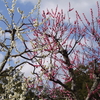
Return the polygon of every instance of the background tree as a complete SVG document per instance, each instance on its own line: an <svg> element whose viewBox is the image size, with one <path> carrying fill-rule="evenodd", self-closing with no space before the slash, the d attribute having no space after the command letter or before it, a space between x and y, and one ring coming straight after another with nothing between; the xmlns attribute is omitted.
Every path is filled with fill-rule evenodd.
<svg viewBox="0 0 100 100"><path fill-rule="evenodd" d="M76 78L76 84L78 84L77 91L78 97L79 95L79 100L85 100L86 97L88 92L88 89L91 88L92 84L93 84L93 80L91 80L89 73L90 73L89 70L86 69L90 66L79 65L79 70L74 70L74 71ZM53 100L66 100L66 90L61 88L61 86L59 87L54 87L53 89L49 87L44 87L43 92L42 90L41 97L42 97L48 100L48 99L52 99L54 97L56 98ZM71 82L67 83L67 85L70 89L71 87ZM55 82L54 85L56 85ZM96 98L98 98L97 96Z"/></svg>
<svg viewBox="0 0 100 100"><path fill-rule="evenodd" d="M100 65L96 64L100 62L100 32L99 34L100 26L100 10L98 2L97 1L98 14L96 18L94 18L93 11L94 10L90 9L91 19L91 21L87 19L84 13L83 12L83 16L85 20L83 21L77 11L76 12L76 19L74 23L70 23L70 17L68 17L68 22L65 22L65 16L63 12L63 10L59 11L57 11L58 7L56 7L56 10L47 11L43 11L42 16L43 18L39 20L35 19L30 19L31 23L37 23L36 25L29 27L33 32L33 37L27 37L31 40L29 41L32 46L29 50L33 50L33 52L28 53L29 58L33 63L34 71L33 69L33 74L37 76L37 80L41 82L45 82L43 80L44 78L53 82L56 84L56 87L59 87L59 85L66 90L66 96L71 100L79 100L80 97L79 94L82 95L79 92L80 89L77 89L82 87L80 82L77 82L78 78L83 77L85 76L80 73L80 76L78 77L76 72L80 70L79 65L81 64L85 66L89 65L90 61L94 64L91 66L86 67L86 72L88 69L89 74L92 78L91 80L93 81L92 85L87 91L87 95L84 100L98 100L99 96L99 90L100 80L99 69ZM69 8L68 13L73 10L69 3ZM36 69L40 69L41 72L37 73ZM93 95L98 94L98 98ZM68 83L70 83L70 89ZM40 20L42 24L39 23ZM89 77L87 75L84 77ZM85 82L83 81L82 85ZM88 86L86 85L86 87L90 87Z"/></svg>

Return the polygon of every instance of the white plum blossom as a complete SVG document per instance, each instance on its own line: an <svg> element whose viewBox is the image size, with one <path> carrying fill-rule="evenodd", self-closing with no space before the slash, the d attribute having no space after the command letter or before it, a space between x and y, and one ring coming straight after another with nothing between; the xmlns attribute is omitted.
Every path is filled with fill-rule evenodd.
<svg viewBox="0 0 100 100"><path fill-rule="evenodd" d="M4 99L2 100L6 100L5 96L6 98L6 93L7 95L7 100L9 99L10 100L15 100L16 99L21 100L25 100L26 99L25 95L27 92L27 87L28 89L26 81L24 80L24 76L21 76L23 77L19 80L16 80L19 82L14 82L17 77L19 76L20 72L21 71L17 71L13 76L7 76L6 78L8 82L7 84L2 84L2 87L5 91L4 95L2 92L2 96L1 94L0 98L3 98L0 100ZM22 93L20 95L17 91L16 93L16 89L19 89L17 88L22 89ZM22 84L18 87L16 87L18 83L19 84L20 83ZM21 70L21 69L20 68L20 70ZM22 81L23 81L23 82L22 83Z"/></svg>
<svg viewBox="0 0 100 100"><path fill-rule="evenodd" d="M0 20L3 20L4 16L0 14Z"/></svg>
<svg viewBox="0 0 100 100"><path fill-rule="evenodd" d="M28 18L27 17L27 15L26 17L23 13L21 18L24 19Z"/></svg>
<svg viewBox="0 0 100 100"><path fill-rule="evenodd" d="M19 6L17 9L18 13L20 13L22 15L24 12L20 10Z"/></svg>
<svg viewBox="0 0 100 100"><path fill-rule="evenodd" d="M7 9L9 13L10 14L14 12L14 9L8 9L10 8Z"/></svg>
<svg viewBox="0 0 100 100"><path fill-rule="evenodd" d="M20 31L18 30L16 30L16 34L18 38L22 41L24 41L23 37L22 36Z"/></svg>
<svg viewBox="0 0 100 100"><path fill-rule="evenodd" d="M40 26L39 25L38 19L37 18L34 22L33 26L36 27Z"/></svg>

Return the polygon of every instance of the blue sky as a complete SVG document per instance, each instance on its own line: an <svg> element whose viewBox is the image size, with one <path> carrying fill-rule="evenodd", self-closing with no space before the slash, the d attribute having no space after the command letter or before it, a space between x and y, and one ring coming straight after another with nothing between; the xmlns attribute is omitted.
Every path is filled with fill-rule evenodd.
<svg viewBox="0 0 100 100"><path fill-rule="evenodd" d="M49 9L55 9L58 4L58 8L61 9L63 9L65 14L66 14L67 17L67 13L69 6L69 1L70 3L72 8L73 8L75 9L71 12L70 13L71 21L73 22L75 19L75 11L77 10L80 15L82 15L82 13L85 13L88 19L91 19L90 12L90 8L93 8L94 14L95 16L97 13L97 9L96 0L41 0L40 12L41 14L44 9L46 11L47 9L51 10ZM27 13L33 8L36 3L37 5L38 0L17 0L16 8L18 7L22 10L23 10L25 14L29 14ZM3 1L4 0L0 0L0 13L1 11L8 20L9 18L9 17L6 9L4 5L5 5ZM9 5L10 7L11 5L12 0L7 0L7 1ZM19 16L18 15L16 12L15 17L16 15L15 20L17 21Z"/></svg>
<svg viewBox="0 0 100 100"><path fill-rule="evenodd" d="M96 0L41 0L41 4L40 11L41 14L44 9L46 11L47 9L51 10L49 9L55 9L58 4L59 9L63 9L65 14L66 14L67 17L68 6L69 2L71 3L71 7L75 9L70 13L70 15L72 22L74 21L75 17L75 13L76 9L78 11L80 15L84 12L89 20L91 18L90 15L90 8L93 8L94 14L95 16L97 12ZM16 5L16 9L18 7L22 10L23 10L25 14L29 14L28 13L33 7L37 2L39 0L18 0ZM3 13L4 16L8 19L9 19L9 17L6 9L4 5L5 5L3 1L4 0L0 0L0 12ZM23 72L26 72L26 75L30 75L29 74L31 70L31 65L29 69L26 64L26 67L24 67ZM20 18L17 17L19 17L17 11L15 14L15 19L16 21ZM11 1L13 0L7 0L9 5L10 7L11 5ZM3 26L1 25L0 24L0 28L1 26L4 27L4 24Z"/></svg>
<svg viewBox="0 0 100 100"><path fill-rule="evenodd" d="M55 8L58 4L59 9L63 9L65 14L67 14L69 1L71 3L71 7L74 8L73 13L72 11L70 15L72 19L73 21L74 19L74 13L75 15L74 11L78 10L77 11L81 14L84 12L89 18L90 8L93 8L95 13L96 13L96 0L41 0L41 7L40 11L42 12L42 10L51 9L55 9ZM33 7L37 2L39 0L17 0L17 4L16 7L20 7L21 11L22 9L27 15L28 13ZM4 15L7 16L7 12L5 6L4 7L5 3L4 5L3 0L0 0L0 11L3 12ZM7 0L10 5L11 5L11 1L13 0Z"/></svg>
<svg viewBox="0 0 100 100"><path fill-rule="evenodd" d="M67 14L67 13L69 6L69 1L71 3L71 7L74 8L73 12L72 11L70 15L72 19L73 21L75 19L74 15L75 17L75 13L74 12L77 10L81 16L82 13L85 13L88 17L89 18L90 18L89 14L90 12L90 8L93 8L94 10L95 15L96 13L96 9L97 11L96 6L96 0L41 0L41 9L40 9L42 13L42 10L51 9L55 9L55 8L58 4L59 9L63 9L65 14ZM23 6L31 3L32 4L37 4L35 3L39 0L19 0L22 5L23 3Z"/></svg>

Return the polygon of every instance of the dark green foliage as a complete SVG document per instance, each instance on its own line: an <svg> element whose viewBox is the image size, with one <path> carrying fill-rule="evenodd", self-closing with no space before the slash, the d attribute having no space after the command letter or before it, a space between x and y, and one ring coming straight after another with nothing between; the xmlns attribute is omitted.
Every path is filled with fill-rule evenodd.
<svg viewBox="0 0 100 100"><path fill-rule="evenodd" d="M28 91L26 95L26 100L39 100L38 96L35 95L33 91L32 93L32 89L28 89ZM35 99L32 99L33 98Z"/></svg>
<svg viewBox="0 0 100 100"><path fill-rule="evenodd" d="M86 97L88 93L88 89L89 88L90 89L93 83L93 82L92 78L91 80L89 74L89 70L87 70L87 68L88 66L81 65L80 64L79 69L74 70L74 74L76 77L76 81L75 79L77 88L76 90L76 94L78 94L78 96L79 100L84 100ZM68 83L67 84L71 89L71 82L70 82ZM87 89L87 85L88 87Z"/></svg>

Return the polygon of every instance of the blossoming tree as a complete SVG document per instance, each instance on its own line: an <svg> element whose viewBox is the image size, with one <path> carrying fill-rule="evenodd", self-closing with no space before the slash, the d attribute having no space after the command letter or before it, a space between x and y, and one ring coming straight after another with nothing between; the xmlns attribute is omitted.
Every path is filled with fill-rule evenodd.
<svg viewBox="0 0 100 100"><path fill-rule="evenodd" d="M16 15L16 8L15 10L16 2L18 0L12 0L12 2L11 9L9 6L6 0L3 0L7 9L9 17L5 18L7 17L5 16L1 13L0 14L0 23L2 28L0 28L0 54L4 56L2 59L1 57L2 61L0 61L0 75L1 75L6 71L8 70L5 70L5 67L11 66L9 67L13 66L14 68L14 69L26 63L28 63L28 62L22 59L21 60L21 55L23 55L30 51L25 47L25 44L24 46L26 40L25 35L26 34L30 32L30 30L28 30L25 26L30 24L28 20L28 19L31 15L32 14L36 11L34 10L38 10L40 6L40 0L39 0L37 5L35 6L34 7L29 14L25 15L23 11L20 10L20 8L17 8L17 14L19 14L19 18L17 20ZM23 47L20 50L20 46ZM20 45L21 46L17 45L20 44ZM10 21L9 19L10 16Z"/></svg>
<svg viewBox="0 0 100 100"><path fill-rule="evenodd" d="M28 63L29 64L31 63L25 60L21 56L26 54L27 52L31 52L31 51L27 49L25 45L24 45L27 39L25 36L26 36L26 34L30 32L30 30L24 26L31 25L28 19L36 10L39 15L38 11L40 6L40 0L38 2L36 6L34 6L32 10L26 15L25 15L23 11L18 8L16 9L16 1L18 0L14 0L10 1L12 2L11 8L6 0L3 0L7 9L8 15L10 16L4 16L3 13L0 12L0 79L4 78L5 79L7 80L7 83L3 83L3 82L4 81L0 80L0 88L2 85L2 92L0 89L0 100L9 100L7 99L14 100L24 100L28 99L29 94L28 96L25 95L29 92L28 89L28 84L27 86L28 78L27 82L24 80L24 76L22 75L20 75L20 70L16 69L20 67L22 68L24 64ZM20 77L19 81L18 79L18 74ZM18 17L16 17L16 14L20 16ZM15 92L18 90L20 90L20 92ZM34 98L35 97L30 98L33 100ZM17 10L17 12L15 11ZM27 56L26 58L28 58ZM18 86L19 85L21 86Z"/></svg>
<svg viewBox="0 0 100 100"><path fill-rule="evenodd" d="M100 43L100 9L98 1L97 4L97 10L98 15L95 17L92 9L90 10L91 20L88 20L84 13L83 14L84 20L82 20L80 16L76 10L76 20L72 23L70 23L70 19L69 15L73 8L72 9L69 2L68 19L68 21L66 21L66 17L63 12L63 10L59 11L57 6L54 12L54 10L48 11L50 10L44 11L43 10L42 17L43 18L36 18L28 17L32 14L33 14L36 9L40 10L40 0L39 1L37 5L31 10L28 15L25 15L24 12L17 8L18 13L20 14L20 18L15 20L15 10L16 0L13 0L11 8L8 5L7 1L5 0L4 0L5 4L6 7L11 20L9 21L1 12L0 15L0 23L4 23L5 27L0 28L0 53L4 56L0 64L0 76L8 76L10 71L13 71L20 66L24 66L22 65L27 63L33 66L33 70L32 74L34 75L34 83L30 85L30 82L27 84L29 88L33 87L37 89L39 98L44 98L43 93L43 91L46 91L48 98L46 99L55 100L57 99L60 100L65 98L59 98L57 97L61 97L60 95L64 96L70 100L80 100L79 91L78 86L81 85L78 81L78 76L83 74L82 73L86 74L86 76L89 76L92 83L91 87L89 86L87 82L84 82L87 89L87 95L82 98L84 100L99 100L100 98ZM20 95L16 92L12 94L11 94L5 98L2 96L5 99L10 99L14 100L15 98L19 98L19 100L24 100L26 99L24 95L23 94L28 91L27 90L26 86L27 85L22 83L22 87L19 87L23 90L22 95ZM8 81L7 85L2 88L4 88L8 90L7 86L13 86L14 86L15 85L10 83L12 82L14 77L10 78L11 77L7 77ZM6 69L4 68L9 66L14 68L10 69ZM18 47L18 44L22 44L21 45L23 48ZM12 91L13 87L12 88L9 92L10 94ZM17 59L15 63L15 58ZM39 14L39 11L36 12ZM31 36L28 34L31 33ZM49 83L52 82L52 84ZM79 73L78 75L76 74Z"/></svg>
<svg viewBox="0 0 100 100"><path fill-rule="evenodd" d="M77 11L76 12L76 20L72 23L70 23L70 17L68 16L68 21L66 21L65 14L64 16L63 10L59 11L57 6L54 12L54 10L48 11L50 10L44 11L43 11L42 15L42 19L38 19L32 18L30 19L30 23L34 23L29 27L28 28L33 31L33 38L28 35L26 36L31 40L26 42L25 43L28 49L27 43L28 42L29 43L30 42L31 46L29 49L30 50L34 52L27 53L27 54L32 62L33 70L33 74L36 75L37 79L39 83L36 85L43 85L41 84L45 83L49 84L51 80L53 85L49 85L50 89L49 91L49 95L53 100L57 99L57 96L54 91L55 89L59 89L59 92L63 93L69 100L80 100L78 90L78 86L77 82L78 80L76 75L75 72L80 72L82 71L80 66L83 65L85 69L87 70L83 71L85 75L88 70L88 72L87 76L90 76L90 79L94 81L93 82L91 87L90 88L86 82L87 94L88 95L84 97L83 100L99 100L100 96L100 68L100 31L100 10L98 2L97 1L98 14L95 18L93 11L94 10L90 9L91 20L88 20L84 13L83 14L84 20L82 19L81 18ZM69 3L69 7L68 14L73 10ZM39 72L36 72L38 68ZM97 97L93 96L97 94ZM67 85L70 84L70 87ZM52 94L54 95L50 95L50 93Z"/></svg>

